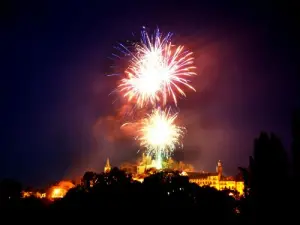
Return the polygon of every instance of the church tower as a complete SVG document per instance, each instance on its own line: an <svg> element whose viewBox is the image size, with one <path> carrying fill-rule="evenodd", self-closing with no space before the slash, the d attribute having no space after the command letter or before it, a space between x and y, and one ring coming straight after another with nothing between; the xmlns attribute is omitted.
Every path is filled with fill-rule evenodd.
<svg viewBox="0 0 300 225"><path fill-rule="evenodd" d="M222 175L222 173L223 170L221 160L219 160L216 167L216 171L218 174L218 178L220 182Z"/></svg>
<svg viewBox="0 0 300 225"><path fill-rule="evenodd" d="M107 158L106 164L104 168L104 172L107 173L109 173L111 169L110 162L109 163L109 158Z"/></svg>

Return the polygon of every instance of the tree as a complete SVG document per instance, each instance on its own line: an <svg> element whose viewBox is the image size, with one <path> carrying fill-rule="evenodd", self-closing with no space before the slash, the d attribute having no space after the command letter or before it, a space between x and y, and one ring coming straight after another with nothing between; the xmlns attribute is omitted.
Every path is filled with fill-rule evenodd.
<svg viewBox="0 0 300 225"><path fill-rule="evenodd" d="M292 146L293 164L293 172L294 180L296 181L295 183L299 180L300 176L300 108L293 113L292 126Z"/></svg>
<svg viewBox="0 0 300 225"><path fill-rule="evenodd" d="M0 200L1 206L4 206L8 204L11 205L10 203L14 204L17 201L21 199L22 186L21 183L18 182L14 180L9 179L5 179L0 182Z"/></svg>
<svg viewBox="0 0 300 225"><path fill-rule="evenodd" d="M246 175L248 184L250 188L250 196L253 200L255 211L258 217L276 216L280 215L279 211L283 209L280 204L284 204L283 201L286 196L281 194L286 192L287 187L286 182L279 182L279 178L281 180L288 181L288 164L287 155L282 143L278 137L273 134L269 135L266 133L262 132L259 137L254 140L254 148L253 157L250 157L249 170L248 172L244 171ZM272 212L272 214L268 214L265 209L268 208L268 212ZM278 180L275 186L273 182Z"/></svg>
<svg viewBox="0 0 300 225"><path fill-rule="evenodd" d="M82 181L83 185L85 188L89 188L93 186L96 182L97 176L96 176L97 174L96 173L91 171L87 171L83 176Z"/></svg>
<svg viewBox="0 0 300 225"><path fill-rule="evenodd" d="M125 171L118 169L120 168L114 167L108 174L108 183L111 184L127 184L131 182L131 176L127 174L126 173Z"/></svg>
<svg viewBox="0 0 300 225"><path fill-rule="evenodd" d="M265 133L261 133L259 138L255 139L254 150L254 156L252 162L250 162L251 171L252 175L252 188L258 195L262 195L270 191L269 188L270 183L275 180L279 177L282 179L288 179L288 164L287 155L282 143L280 139L274 134L269 135ZM276 187L283 188L282 182L278 182Z"/></svg>
<svg viewBox="0 0 300 225"><path fill-rule="evenodd" d="M239 170L243 179L244 183L244 193L246 196L250 194L249 193L248 191L250 187L250 174L249 169L241 167L238 167Z"/></svg>

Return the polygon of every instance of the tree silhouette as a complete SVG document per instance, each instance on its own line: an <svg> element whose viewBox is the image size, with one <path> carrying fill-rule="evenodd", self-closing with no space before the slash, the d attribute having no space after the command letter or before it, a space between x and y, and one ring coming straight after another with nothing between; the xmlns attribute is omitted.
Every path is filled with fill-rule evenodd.
<svg viewBox="0 0 300 225"><path fill-rule="evenodd" d="M288 178L288 167L287 156L284 148L279 138L273 134L269 137L266 133L262 133L258 139L255 139L254 146L254 160L251 166L251 170L253 174L253 178L252 183L253 181L252 189L254 193L260 196L269 193L270 189L269 185L275 180L279 177L286 179ZM278 183L276 186L282 186L282 183Z"/></svg>
<svg viewBox="0 0 300 225"><path fill-rule="evenodd" d="M85 188L89 188L95 184L97 176L96 177L96 173L91 171L87 171L83 176L82 181L83 185Z"/></svg>
<svg viewBox="0 0 300 225"><path fill-rule="evenodd" d="M21 183L18 182L14 180L9 179L5 179L0 182L0 201L1 205L0 206L3 207L10 206L16 204L21 198L22 187Z"/></svg>
<svg viewBox="0 0 300 225"><path fill-rule="evenodd" d="M242 176L242 178L244 182L244 193L247 197L250 193L249 194L250 189L250 181L251 177L249 176L251 176L249 168L239 167L238 168ZM251 159L253 158L251 157L250 157Z"/></svg>
<svg viewBox="0 0 300 225"><path fill-rule="evenodd" d="M108 174L108 179L110 184L129 184L131 181L131 175L127 174L126 173L125 171L118 169L120 168L114 167Z"/></svg>
<svg viewBox="0 0 300 225"><path fill-rule="evenodd" d="M300 108L293 113L292 126L292 145L293 163L293 172L294 180L296 181L295 184L299 180L300 176Z"/></svg>
<svg viewBox="0 0 300 225"><path fill-rule="evenodd" d="M263 131L259 137L254 140L254 148L253 157L250 156L249 169L241 168L244 175L246 185L251 189L247 200L248 202L248 209L249 217L254 218L274 218L275 214L278 217L285 214L282 205L286 198L285 194L288 187L289 178L288 173L288 160L286 152L280 139L274 134L269 135Z"/></svg>

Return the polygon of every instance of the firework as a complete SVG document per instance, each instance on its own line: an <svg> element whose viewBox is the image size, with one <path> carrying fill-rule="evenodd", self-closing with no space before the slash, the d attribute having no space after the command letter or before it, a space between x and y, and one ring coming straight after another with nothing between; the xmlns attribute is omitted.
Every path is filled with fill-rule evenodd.
<svg viewBox="0 0 300 225"><path fill-rule="evenodd" d="M146 149L146 154L156 157L157 168L160 169L161 165L162 158L168 158L174 151L177 146L181 145L181 139L184 134L185 128L175 125L175 121L177 117L177 113L172 115L170 112L170 109L164 111L159 108L152 111L152 113L147 115L146 118L141 121L141 127L139 131L139 137L140 145Z"/></svg>
<svg viewBox="0 0 300 225"><path fill-rule="evenodd" d="M145 30L142 30L141 35L141 41L136 43L133 52L129 51L125 46L121 45L131 57L129 65L125 72L125 78L122 79L118 87L118 89L128 101L134 101L137 107L141 108L148 104L155 105L158 103L165 105L170 97L177 106L177 95L186 96L183 87L187 87L195 91L195 90L189 83L188 77L196 75L194 71L195 67L193 66L194 60L192 56L192 52L185 50L183 46L174 46L171 42L171 34L169 33L164 37L157 28L153 36L149 36Z"/></svg>

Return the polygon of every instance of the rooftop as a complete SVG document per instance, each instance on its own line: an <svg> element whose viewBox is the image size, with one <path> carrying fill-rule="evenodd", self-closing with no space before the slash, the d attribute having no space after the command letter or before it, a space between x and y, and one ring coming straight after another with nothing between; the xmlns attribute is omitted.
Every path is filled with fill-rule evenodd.
<svg viewBox="0 0 300 225"><path fill-rule="evenodd" d="M192 179L205 179L210 176L218 176L218 173L214 173L202 172L187 172L189 178Z"/></svg>

